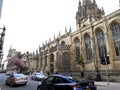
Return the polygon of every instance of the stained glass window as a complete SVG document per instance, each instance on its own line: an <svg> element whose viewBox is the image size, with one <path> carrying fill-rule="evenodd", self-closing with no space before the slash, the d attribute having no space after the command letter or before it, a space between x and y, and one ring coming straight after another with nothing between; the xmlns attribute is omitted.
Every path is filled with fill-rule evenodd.
<svg viewBox="0 0 120 90"><path fill-rule="evenodd" d="M76 56L76 60L79 61L80 59L80 42L78 38L76 38L75 41L75 48Z"/></svg>
<svg viewBox="0 0 120 90"><path fill-rule="evenodd" d="M116 54L118 56L120 56L120 24L117 23L113 25L112 28L112 32L114 43Z"/></svg>
<svg viewBox="0 0 120 90"><path fill-rule="evenodd" d="M102 30L100 29L98 29L96 34L98 46L99 54L100 57L106 57L107 55L106 45L105 40L104 34Z"/></svg>
<svg viewBox="0 0 120 90"><path fill-rule="evenodd" d="M92 59L92 54L91 43L90 36L87 34L85 34L85 43L86 53L87 59L88 61Z"/></svg>

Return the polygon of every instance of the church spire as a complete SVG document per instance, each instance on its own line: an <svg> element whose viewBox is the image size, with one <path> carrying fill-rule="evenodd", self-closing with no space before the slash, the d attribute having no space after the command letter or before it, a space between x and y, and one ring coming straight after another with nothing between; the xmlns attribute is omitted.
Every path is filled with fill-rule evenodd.
<svg viewBox="0 0 120 90"><path fill-rule="evenodd" d="M76 23L79 24L83 22L85 20L90 16L91 17L95 19L93 20L97 20L101 18L103 14L102 13L100 8L99 10L99 7L97 5L96 0L84 0L82 1L82 5L81 6L81 1L79 0L78 12L77 10L76 15ZM80 24L80 26L81 26L81 25Z"/></svg>
<svg viewBox="0 0 120 90"><path fill-rule="evenodd" d="M96 2L96 0L83 0L81 5L81 1L79 0L78 12L77 10L76 15L76 24L82 27L84 26L82 25L90 16L94 21L102 18L103 12L102 10L101 12L101 10L98 6ZM86 26L88 25L83 25Z"/></svg>
<svg viewBox="0 0 120 90"><path fill-rule="evenodd" d="M96 1L94 0L93 0L93 4L94 2L96 5Z"/></svg>
<svg viewBox="0 0 120 90"><path fill-rule="evenodd" d="M12 45L10 45L10 50L12 50Z"/></svg>
<svg viewBox="0 0 120 90"><path fill-rule="evenodd" d="M86 6L90 4L91 2L91 0L83 0L83 6Z"/></svg>
<svg viewBox="0 0 120 90"><path fill-rule="evenodd" d="M79 6L81 6L81 1L79 0Z"/></svg>

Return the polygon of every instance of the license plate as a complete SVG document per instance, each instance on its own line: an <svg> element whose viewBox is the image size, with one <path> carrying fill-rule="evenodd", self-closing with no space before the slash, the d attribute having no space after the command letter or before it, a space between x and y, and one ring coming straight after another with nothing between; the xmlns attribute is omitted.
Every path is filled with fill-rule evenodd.
<svg viewBox="0 0 120 90"><path fill-rule="evenodd" d="M24 80L24 78L19 79L22 80Z"/></svg>
<svg viewBox="0 0 120 90"><path fill-rule="evenodd" d="M92 90L90 89L84 89L87 90Z"/></svg>

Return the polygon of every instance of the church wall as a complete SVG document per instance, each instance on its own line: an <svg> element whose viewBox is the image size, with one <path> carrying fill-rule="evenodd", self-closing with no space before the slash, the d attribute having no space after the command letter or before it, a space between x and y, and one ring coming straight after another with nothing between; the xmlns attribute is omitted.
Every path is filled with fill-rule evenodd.
<svg viewBox="0 0 120 90"><path fill-rule="evenodd" d="M119 70L120 62L120 57L116 57L115 49L112 35L111 28L111 24L115 22L116 22L120 23L120 10L118 10L106 16L102 16L102 18L97 20L93 19L91 23L89 19L87 16L88 19L84 19L86 20L81 22L83 22L83 27L82 27L78 24L76 24L76 31L75 31L71 33L71 32L67 34L67 33L62 36L58 37L58 40L56 39L50 42L48 47L46 43L45 45L45 49L41 51L44 53L44 51L48 49L48 51L49 52L42 55L40 55L40 62L42 56L42 66L39 66L40 70L45 71L50 71L50 66L51 64L50 59L50 55L53 54L54 56L54 61L53 63L54 67L54 71L57 71L58 69L57 64L56 64L60 59L58 58L60 54L61 56L63 52L70 52L70 71L74 72L77 71L81 71L82 69L81 65L78 64L76 60L75 51L75 45L74 41L76 37L77 38L80 40L80 44L81 50L83 50L84 51L83 56L83 60L85 65L84 70L87 71L95 71L94 58L92 58L92 60L88 62L86 58L87 55L86 54L85 42L84 38L85 34L88 34L90 36L91 42L91 47L93 51L94 45L93 40L92 38L94 34L95 46L96 47L95 50L96 60L95 62L97 62L99 70L101 71L105 71L106 66L101 64L100 63L100 58L99 53L97 40L96 33L98 29L101 29L103 31L105 38L106 43L107 51L110 56L110 60L111 62L108 66L110 71L111 70ZM67 49L62 51L62 48L60 51L58 46L61 45L62 41L64 41L66 45L70 45L70 49ZM55 47L57 44L57 50L52 52L49 51L49 50L51 47ZM45 56L47 56L47 65L45 68ZM92 26L90 25L92 22ZM92 31L93 29L93 33Z"/></svg>
<svg viewBox="0 0 120 90"><path fill-rule="evenodd" d="M70 45L71 43L71 39L69 34L68 36L64 37L66 38L60 39L59 43L60 45L62 41L64 41L66 45Z"/></svg>

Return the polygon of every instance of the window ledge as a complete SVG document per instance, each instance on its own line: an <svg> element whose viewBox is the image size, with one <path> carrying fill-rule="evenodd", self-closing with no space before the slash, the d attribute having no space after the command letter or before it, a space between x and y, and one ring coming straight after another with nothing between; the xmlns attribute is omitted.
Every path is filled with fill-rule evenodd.
<svg viewBox="0 0 120 90"><path fill-rule="evenodd" d="M93 63L92 61L85 61L87 62L83 62L86 64Z"/></svg>
<svg viewBox="0 0 120 90"><path fill-rule="evenodd" d="M120 60L120 56L116 56L113 60L115 61L116 60Z"/></svg>

